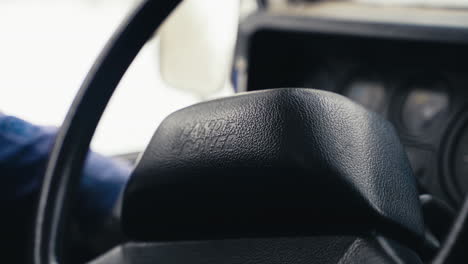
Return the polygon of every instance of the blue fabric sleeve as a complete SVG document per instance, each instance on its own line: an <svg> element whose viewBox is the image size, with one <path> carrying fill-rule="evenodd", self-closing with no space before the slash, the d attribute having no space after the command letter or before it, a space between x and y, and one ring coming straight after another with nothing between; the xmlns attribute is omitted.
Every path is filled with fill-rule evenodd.
<svg viewBox="0 0 468 264"><path fill-rule="evenodd" d="M42 179L50 152L57 132L57 128L36 126L18 118L11 116L0 114L0 175L1 179L0 192L0 207L10 206L16 202L22 200L26 197L30 197L39 191ZM79 190L79 201L76 215L81 221L89 223L98 221L112 214L116 202L131 172L131 166L124 162L105 157L91 151L87 157Z"/></svg>

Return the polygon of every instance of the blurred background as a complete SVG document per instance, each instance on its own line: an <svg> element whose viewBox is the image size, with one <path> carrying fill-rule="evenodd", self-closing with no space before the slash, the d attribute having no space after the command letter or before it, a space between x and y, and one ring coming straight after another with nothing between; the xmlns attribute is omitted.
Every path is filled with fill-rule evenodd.
<svg viewBox="0 0 468 264"><path fill-rule="evenodd" d="M108 155L116 155L139 152L143 150L159 123L171 112L204 99L234 93L229 81L229 76L237 31L238 21L261 5L266 3L274 9L294 3L318 1L294 0L190 0L183 3L198 3L191 6L191 10L199 13L195 16L173 15L183 22L174 22L166 33L165 42L156 36L146 45L122 80L98 128L92 144L93 149ZM99 53L116 28L140 0L1 0L0 8L0 111L40 125L59 126L63 120L70 105L85 76ZM376 5L398 5L467 7L468 0L351 0L342 2L363 2ZM159 66L164 65L163 69L164 80ZM363 12L358 12L349 16L358 16ZM212 80L208 77L218 76Z"/></svg>
<svg viewBox="0 0 468 264"><path fill-rule="evenodd" d="M63 120L70 105L80 85L97 56L118 25L139 1L135 0L2 0L0 6L0 111L40 125L59 126ZM162 119L173 111L196 102L201 99L192 93L171 88L162 79L159 73L159 40L155 38L147 44L124 77L99 126L92 145L94 149L105 154L120 154L141 151L145 146Z"/></svg>

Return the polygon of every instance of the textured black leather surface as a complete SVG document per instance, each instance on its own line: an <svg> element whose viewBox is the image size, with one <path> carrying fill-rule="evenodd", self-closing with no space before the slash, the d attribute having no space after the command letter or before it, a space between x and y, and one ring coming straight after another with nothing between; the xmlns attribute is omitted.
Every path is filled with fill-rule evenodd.
<svg viewBox="0 0 468 264"><path fill-rule="evenodd" d="M140 240L198 239L329 234L353 234L376 230L401 241L415 241L423 236L424 228L415 183L407 158L391 124L340 95L311 89L277 89L244 94L194 105L171 114L159 127L138 165L127 187L123 205L123 227L130 238Z"/></svg>
<svg viewBox="0 0 468 264"><path fill-rule="evenodd" d="M132 243L118 247L92 262L92 264L151 264L155 263L168 264L204 264L208 263L241 264L253 263L258 264L286 263L291 264L309 264L313 263L328 264L398 264L406 263L417 264L422 264L421 260L410 250L387 239L369 236L370 237L323 236L325 237L293 238L255 239L212 241L202 241L167 243Z"/></svg>

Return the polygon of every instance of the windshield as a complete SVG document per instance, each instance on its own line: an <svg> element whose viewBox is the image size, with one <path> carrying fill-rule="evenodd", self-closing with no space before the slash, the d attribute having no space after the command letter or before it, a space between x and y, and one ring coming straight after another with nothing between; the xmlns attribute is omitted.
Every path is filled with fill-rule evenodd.
<svg viewBox="0 0 468 264"><path fill-rule="evenodd" d="M70 105L82 81L97 56L113 32L126 15L138 1L132 0L63 0L59 1L49 0L36 1L20 0L0 1L0 31L2 42L0 46L0 111L9 114L14 115L40 125L60 126ZM163 118L174 111L197 101L196 97L187 92L183 92L170 88L160 78L158 64L158 40L154 39L147 44L123 79L104 116L93 142L94 149L105 154L118 154L142 150Z"/></svg>
<svg viewBox="0 0 468 264"><path fill-rule="evenodd" d="M0 32L2 39L0 54L0 112L17 116L40 125L57 126L61 124L72 101L83 80L97 56L114 31L131 9L141 1L137 0L47 0L38 1L28 0L7 0L0 2ZM170 113L185 106L192 104L202 99L189 91L175 89L163 81L160 72L160 56L159 41L156 36L146 45L122 80L98 128L92 144L93 148L100 152L111 155L142 151L160 122ZM468 7L468 0L351 0L346 3L363 3L377 5L411 5L437 7ZM271 0L267 1L241 0L240 18L253 11L257 3L278 4L287 4L305 1ZM223 94L234 93L231 89ZM176 77L180 75L180 71L175 73Z"/></svg>

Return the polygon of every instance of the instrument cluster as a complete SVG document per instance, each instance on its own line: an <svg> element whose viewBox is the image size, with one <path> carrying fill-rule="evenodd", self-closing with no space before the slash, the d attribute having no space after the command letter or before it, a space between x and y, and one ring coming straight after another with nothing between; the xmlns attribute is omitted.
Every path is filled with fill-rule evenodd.
<svg viewBox="0 0 468 264"><path fill-rule="evenodd" d="M381 74L371 70L365 70L358 74L351 72L348 78L335 88L329 89L345 96L360 104L367 109L375 112L383 116L393 123L404 145L414 173L418 180L422 192L436 193L443 196L450 202L455 205L459 204L468 190L468 92L464 88L468 88L468 82L464 77L425 71L408 73L402 72L396 77L388 78L388 74Z"/></svg>
<svg viewBox="0 0 468 264"><path fill-rule="evenodd" d="M454 204L458 204L464 196L468 190L468 106L467 93L460 84L462 78L458 78L455 86L453 76L429 72L422 72L406 74L402 73L399 78L384 78L385 74L380 74L373 71L365 70L368 74L351 74L343 84L331 90L340 93L358 103L367 109L375 112L383 116L393 123L405 147L411 165L420 185L421 191L441 194ZM468 89L468 82L464 83Z"/></svg>
<svg viewBox="0 0 468 264"><path fill-rule="evenodd" d="M244 90L254 90L289 87L307 87L335 92L348 97L368 109L381 115L393 123L407 152L408 158L418 181L421 193L430 193L441 198L455 206L459 205L463 196L468 190L468 73L468 45L434 42L352 36L264 30L255 33L250 40L248 63L248 70L244 76L246 85Z"/></svg>
<svg viewBox="0 0 468 264"><path fill-rule="evenodd" d="M438 161L438 154L445 152L443 140L450 126L452 115L453 96L452 89L444 78L431 73L419 73L411 76L407 76L405 80L394 82L386 82L384 78L379 79L377 74L354 76L337 91L368 109L382 115L393 123L405 147L409 160L423 192L434 188L434 179L440 176L439 167L443 168L444 161ZM452 191L448 191L451 200L457 200ZM460 163L461 158L459 156L464 154L457 154L454 158ZM443 186L437 191L444 192ZM450 183L445 180L443 184ZM466 138L468 144L468 132ZM468 166L468 154L466 160ZM457 168L463 167L459 164ZM438 166L439 162L443 166ZM452 175L447 175L450 179Z"/></svg>

